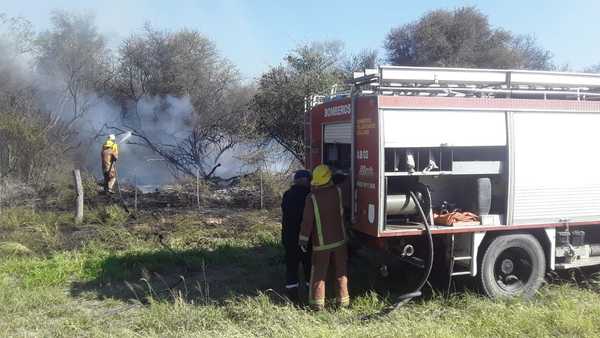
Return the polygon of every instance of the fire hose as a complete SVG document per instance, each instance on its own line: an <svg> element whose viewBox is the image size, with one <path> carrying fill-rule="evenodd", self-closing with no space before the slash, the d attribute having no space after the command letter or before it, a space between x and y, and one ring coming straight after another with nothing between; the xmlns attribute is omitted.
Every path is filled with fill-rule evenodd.
<svg viewBox="0 0 600 338"><path fill-rule="evenodd" d="M425 213L421 204L416 195L413 191L410 191L410 196L415 202L423 221L425 229L424 233L427 240L427 244L428 254L425 266L425 271L421 279L415 288L414 291L400 295L395 303L375 314L369 315L362 318L363 320L367 320L384 316L389 314L406 304L411 300L422 295L422 288L424 287L428 280L432 270L434 257L434 249L430 220ZM427 200L431 201L430 190L426 189L429 199Z"/></svg>
<svg viewBox="0 0 600 338"><path fill-rule="evenodd" d="M411 198L414 200L418 208L420 214L423 219L424 224L425 228L425 234L427 241L428 253L427 260L425 266L425 272L422 278L413 292L407 293L399 296L397 303L394 304L390 312L395 310L399 308L414 298L422 295L421 289L424 287L428 280L432 270L433 264L434 249L432 236L429 221L429 219L425 213L420 202L412 190L410 193ZM427 189L427 194L430 194L429 189ZM430 201L430 195L429 198Z"/></svg>

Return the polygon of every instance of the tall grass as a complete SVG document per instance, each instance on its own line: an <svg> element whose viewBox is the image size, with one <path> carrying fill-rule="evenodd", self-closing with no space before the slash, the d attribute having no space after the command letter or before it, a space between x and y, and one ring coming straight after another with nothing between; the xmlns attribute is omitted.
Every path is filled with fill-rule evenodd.
<svg viewBox="0 0 600 338"><path fill-rule="evenodd" d="M157 225L150 217L134 221L100 210L82 225L82 229L94 229L95 235L76 248L63 248L60 243L52 250L33 251L27 255L0 255L0 337L124 337L139 336L162 337L220 337L488 337L559 336L594 337L600 335L600 296L594 283L588 283L581 287L572 282L555 283L545 286L533 300L494 301L472 293L417 300L388 315L376 315L393 301L393 297L371 291L354 292L351 308L344 310L331 309L317 313L289 304L280 297L283 274L277 216L266 212L244 212L226 215L210 215L223 218L216 227L206 216L191 213L168 216ZM28 214L17 215L15 211L0 228L4 236L13 238L25 228L56 224L61 243L68 241L71 234L83 231L70 224L68 215ZM350 285L363 277L356 273L350 277ZM39 240L45 236L39 232L30 232ZM155 234L163 234L162 245Z"/></svg>

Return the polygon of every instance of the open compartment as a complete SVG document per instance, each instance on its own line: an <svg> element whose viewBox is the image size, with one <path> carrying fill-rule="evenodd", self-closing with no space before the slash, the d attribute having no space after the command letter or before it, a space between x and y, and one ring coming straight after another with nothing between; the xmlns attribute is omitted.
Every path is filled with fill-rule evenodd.
<svg viewBox="0 0 600 338"><path fill-rule="evenodd" d="M508 159L507 146L498 146L454 147L443 146L438 147L404 148L385 148L385 179L384 183L385 209L385 228L393 228L418 225L423 221L413 196L415 196L429 217L435 214L457 211L473 213L480 217L478 222L463 222L462 225L499 224L504 221L507 207L508 174L505 169Z"/></svg>

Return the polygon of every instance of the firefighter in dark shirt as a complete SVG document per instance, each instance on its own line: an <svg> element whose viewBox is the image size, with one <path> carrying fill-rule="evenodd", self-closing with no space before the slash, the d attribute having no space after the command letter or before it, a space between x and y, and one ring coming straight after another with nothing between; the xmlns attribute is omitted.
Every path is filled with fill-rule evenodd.
<svg viewBox="0 0 600 338"><path fill-rule="evenodd" d="M281 206L282 210L282 242L285 250L286 272L286 285L285 285L287 296L294 302L298 302L299 298L298 294L299 282L298 265L302 264L305 280L310 279L311 256L311 252L302 252L299 247L299 234L306 197L310 192L310 185L311 175L309 171L305 170L299 170L294 175L294 182L291 188L284 193Z"/></svg>

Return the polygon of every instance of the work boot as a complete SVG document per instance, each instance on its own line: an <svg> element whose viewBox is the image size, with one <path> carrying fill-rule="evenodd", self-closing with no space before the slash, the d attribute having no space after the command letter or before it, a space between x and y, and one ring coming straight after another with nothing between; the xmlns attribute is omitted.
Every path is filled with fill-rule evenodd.
<svg viewBox="0 0 600 338"><path fill-rule="evenodd" d="M321 300L309 300L310 306L310 308L314 311L320 311L324 310L325 306L325 300L323 299Z"/></svg>
<svg viewBox="0 0 600 338"><path fill-rule="evenodd" d="M310 308L312 311L319 312L324 310L324 305L322 304L310 304Z"/></svg>
<svg viewBox="0 0 600 338"><path fill-rule="evenodd" d="M339 297L336 301L336 305L338 309L348 308L350 304L349 300L351 299L349 297L345 297L340 300Z"/></svg>

